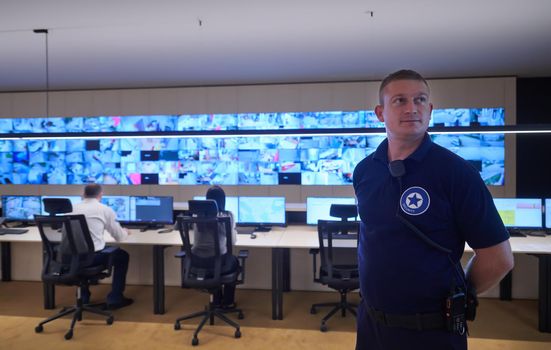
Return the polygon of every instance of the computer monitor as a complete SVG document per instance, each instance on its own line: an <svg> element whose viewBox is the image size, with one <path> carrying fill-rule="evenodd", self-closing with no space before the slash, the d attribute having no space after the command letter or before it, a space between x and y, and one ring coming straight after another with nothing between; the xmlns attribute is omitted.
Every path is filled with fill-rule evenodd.
<svg viewBox="0 0 551 350"><path fill-rule="evenodd" d="M102 196L101 203L105 204L114 210L116 214L117 221L122 222L129 222L130 218L130 197L126 196L112 196L108 195L106 196Z"/></svg>
<svg viewBox="0 0 551 350"><path fill-rule="evenodd" d="M505 226L509 228L543 228L542 200L538 198L494 198L494 203Z"/></svg>
<svg viewBox="0 0 551 350"><path fill-rule="evenodd" d="M238 201L238 197L228 196L226 197L225 206L225 210L228 211L232 212L233 216L236 223L239 223ZM194 196L193 199L196 200L204 200L207 198L204 196Z"/></svg>
<svg viewBox="0 0 551 350"><path fill-rule="evenodd" d="M151 226L157 226L167 224L173 224L173 197L169 196L132 196L130 199L130 213L128 222L131 223L145 224Z"/></svg>
<svg viewBox="0 0 551 350"><path fill-rule="evenodd" d="M545 227L547 228L551 228L551 198L547 198L546 200L545 198Z"/></svg>
<svg viewBox="0 0 551 350"><path fill-rule="evenodd" d="M70 200L74 208L74 205L79 203L82 201L82 197L80 196L41 196L41 199L56 198L66 198ZM48 215L50 214L46 212L44 207L42 204L42 215Z"/></svg>
<svg viewBox="0 0 551 350"><path fill-rule="evenodd" d="M24 223L34 222L34 215L40 215L42 210L42 204L40 196L30 196L8 195L6 196L2 196L2 215L5 217L6 221L20 221Z"/></svg>
<svg viewBox="0 0 551 350"><path fill-rule="evenodd" d="M330 216L330 208L332 204L356 204L355 198L351 197L307 197L307 201L306 205L307 211L307 225L317 225L319 219L324 220L339 220L341 219Z"/></svg>
<svg viewBox="0 0 551 350"><path fill-rule="evenodd" d="M239 196L238 201L239 224L242 226L256 226L256 231L268 230L270 226L286 226L285 209L285 197L245 197Z"/></svg>

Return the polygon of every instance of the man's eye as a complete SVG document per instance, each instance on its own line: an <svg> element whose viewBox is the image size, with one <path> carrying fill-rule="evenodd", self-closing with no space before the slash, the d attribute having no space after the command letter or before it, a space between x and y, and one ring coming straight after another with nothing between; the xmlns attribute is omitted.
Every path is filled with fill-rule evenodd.
<svg viewBox="0 0 551 350"><path fill-rule="evenodd" d="M394 101L395 104L400 104L404 103L405 99L400 97L401 98L395 98Z"/></svg>
<svg viewBox="0 0 551 350"><path fill-rule="evenodd" d="M419 97L418 97L414 100L417 100L414 102L421 103L425 103L427 100L427 98L423 96Z"/></svg>

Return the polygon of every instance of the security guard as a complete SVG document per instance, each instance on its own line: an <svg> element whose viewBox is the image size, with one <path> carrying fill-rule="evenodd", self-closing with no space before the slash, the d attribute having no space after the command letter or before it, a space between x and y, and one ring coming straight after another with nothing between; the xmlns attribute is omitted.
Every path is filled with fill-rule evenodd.
<svg viewBox="0 0 551 350"><path fill-rule="evenodd" d="M357 349L467 349L466 323L467 290L474 289L480 293L497 284L514 266L508 235L493 203L492 198L476 169L460 157L432 142L427 132L433 106L429 100L429 86L423 77L415 71L401 69L384 79L379 90L380 103L375 110L378 119L385 123L387 138L376 150L357 165L353 178L361 222L359 250L360 286L363 299L358 312ZM466 241L475 253L464 272L460 264Z"/></svg>

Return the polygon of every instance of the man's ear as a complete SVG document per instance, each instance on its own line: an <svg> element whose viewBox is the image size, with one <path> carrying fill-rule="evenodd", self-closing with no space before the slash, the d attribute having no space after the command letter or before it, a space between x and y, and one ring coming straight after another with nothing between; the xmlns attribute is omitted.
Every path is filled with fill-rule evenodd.
<svg viewBox="0 0 551 350"><path fill-rule="evenodd" d="M375 113L377 117L380 122L384 122L383 109L385 108L381 105L377 105L375 108Z"/></svg>

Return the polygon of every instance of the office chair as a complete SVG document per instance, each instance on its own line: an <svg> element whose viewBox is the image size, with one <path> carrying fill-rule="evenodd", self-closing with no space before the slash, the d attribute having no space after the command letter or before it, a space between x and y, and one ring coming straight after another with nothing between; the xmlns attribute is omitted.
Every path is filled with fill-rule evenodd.
<svg viewBox="0 0 551 350"><path fill-rule="evenodd" d="M319 278L313 278L317 282L336 290L340 293L340 302L313 304L309 312L316 315L318 307L333 307L327 315L321 320L320 331L327 332L327 322L336 312L341 311L342 317L346 317L346 312L348 309L355 317L357 305L347 302L347 293L359 288L359 273L357 259L357 250L359 227L359 222L355 221L338 221L318 220L318 233L320 260ZM314 276L316 276L316 258L314 254Z"/></svg>
<svg viewBox="0 0 551 350"><path fill-rule="evenodd" d="M230 217L218 217L218 210L215 200L190 200L189 205L189 212L194 216L179 216L177 219L184 250L175 256L183 258L183 287L197 289L208 292L211 300L204 310L180 317L176 320L174 326L175 330L181 329L181 321L197 317L203 317L195 331L192 340L194 346L199 344L198 334L208 319L213 326L215 316L235 328L234 338L241 338L240 325L226 317L226 313L238 313L238 319L244 319L243 311L237 308L225 309L213 303L214 295L223 285L232 284L242 284L244 280L244 270L245 260L248 255L248 251L240 251L238 258L240 263L236 271L225 271L222 262L222 256L220 252L219 233L221 229L225 229L228 255L232 250L232 230ZM206 255L204 250L199 257L191 246L195 229L200 235L210 235L211 248L209 246L210 253Z"/></svg>
<svg viewBox="0 0 551 350"><path fill-rule="evenodd" d="M114 319L111 313L92 306L83 304L81 294L83 288L88 288L90 282L111 276L112 265L110 260L108 264L92 265L94 258L94 245L84 215L48 216L35 215L35 221L38 227L45 252L42 274L42 282L60 285L76 286L76 305L64 308L57 314L39 323L35 329L35 333L42 333L44 324L69 314L73 314L69 331L65 335L65 340L72 339L75 322L82 320L82 316L85 311L105 316L107 324L111 325ZM103 250L104 253L111 253L119 248L111 247ZM62 227L61 231L51 227Z"/></svg>

